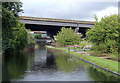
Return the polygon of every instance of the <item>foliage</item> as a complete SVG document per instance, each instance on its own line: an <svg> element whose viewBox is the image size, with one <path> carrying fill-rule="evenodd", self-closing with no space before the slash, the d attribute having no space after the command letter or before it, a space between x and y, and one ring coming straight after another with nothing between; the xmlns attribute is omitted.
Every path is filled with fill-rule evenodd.
<svg viewBox="0 0 120 83"><path fill-rule="evenodd" d="M27 31L28 35L28 44L29 46L33 46L37 44L36 41L36 40L33 34L29 33L31 30L28 29Z"/></svg>
<svg viewBox="0 0 120 83"><path fill-rule="evenodd" d="M19 16L17 15L23 10L19 9L22 7L22 3L18 2L3 2L2 5L2 46L3 50L9 49L10 48L15 46L12 46L13 44L12 45L10 44L11 42L14 43L10 40L15 40L13 39L14 37L13 31L12 27L16 27L19 21L17 20L19 20Z"/></svg>
<svg viewBox="0 0 120 83"><path fill-rule="evenodd" d="M25 25L23 23L19 22L16 27L14 27L12 28L13 32L13 39L10 39L10 42L7 43L12 47L9 47L15 50L22 50L29 45L30 46L32 46L36 44L36 42L34 36L31 34L29 32L25 27Z"/></svg>
<svg viewBox="0 0 120 83"><path fill-rule="evenodd" d="M32 38L32 35L28 33L27 29L25 29L25 25L23 23L19 22L19 13L23 12L22 11L21 6L22 8L22 3L20 2L6 2L2 3L2 45L3 51L8 49L19 50L17 51L22 50L26 47L26 46L30 44L34 44L35 43L34 38L33 36Z"/></svg>
<svg viewBox="0 0 120 83"><path fill-rule="evenodd" d="M118 22L118 15L112 15L107 17L102 18L100 22L98 22L98 20L96 16L95 17L96 21L94 27L94 28L89 29L87 33L86 34L88 40L93 43L95 48L93 48L103 52L115 53L118 52L118 46L120 43L118 41L119 37L120 25Z"/></svg>
<svg viewBox="0 0 120 83"><path fill-rule="evenodd" d="M18 14L23 11L21 10L23 9L19 9L22 7L22 3L20 2L3 2L2 5L2 21L3 31L4 29L7 30L8 28L9 32L13 26L14 28L16 26L18 21L16 21L20 19L19 18Z"/></svg>
<svg viewBox="0 0 120 83"><path fill-rule="evenodd" d="M18 23L17 26L12 28L13 32L13 38L12 40L11 38L9 43L12 47L10 48L18 49L19 50L23 50L28 44L28 34L26 28L25 30L25 25L22 23Z"/></svg>
<svg viewBox="0 0 120 83"><path fill-rule="evenodd" d="M41 38L41 34L35 34L35 38Z"/></svg>
<svg viewBox="0 0 120 83"><path fill-rule="evenodd" d="M71 29L73 28L68 28L62 27L61 31L58 33L56 37L58 44L63 45L68 45L79 44L79 43L81 39L82 34L81 36L81 34L77 34L74 32L75 31Z"/></svg>
<svg viewBox="0 0 120 83"><path fill-rule="evenodd" d="M79 44L81 46L87 46L88 45L88 41L87 41L84 39L83 38Z"/></svg>
<svg viewBox="0 0 120 83"><path fill-rule="evenodd" d="M22 3L20 2L3 2L2 5L2 7L6 8L8 11L12 11L14 15L14 16L18 16L19 13L23 11L21 8L22 7Z"/></svg>

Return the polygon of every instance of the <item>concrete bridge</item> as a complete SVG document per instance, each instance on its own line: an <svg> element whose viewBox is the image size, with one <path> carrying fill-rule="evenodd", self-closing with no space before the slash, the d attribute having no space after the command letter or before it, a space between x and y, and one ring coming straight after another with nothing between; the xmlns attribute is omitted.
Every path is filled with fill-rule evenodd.
<svg viewBox="0 0 120 83"><path fill-rule="evenodd" d="M31 29L33 31L47 31L47 35L51 36L56 35L61 28L64 27L68 28L71 27L72 29L76 29L77 27L78 31L78 32L82 33L84 38L86 30L90 28L90 27L94 27L94 22L86 21L71 20L59 19L45 18L31 17L21 16L20 15L21 19L20 21L24 23L26 28L29 29Z"/></svg>

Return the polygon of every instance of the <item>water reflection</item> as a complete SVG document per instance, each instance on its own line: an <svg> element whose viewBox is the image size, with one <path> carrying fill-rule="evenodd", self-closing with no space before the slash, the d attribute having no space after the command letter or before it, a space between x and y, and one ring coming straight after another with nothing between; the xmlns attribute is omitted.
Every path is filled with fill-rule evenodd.
<svg viewBox="0 0 120 83"><path fill-rule="evenodd" d="M119 80L119 77L105 71L101 69L94 67L90 67L89 70L89 74L92 79L96 81L115 81Z"/></svg>
<svg viewBox="0 0 120 83"><path fill-rule="evenodd" d="M33 52L32 51L25 53L16 53L16 54L11 52L6 54L5 55L3 62L3 80L6 81L12 80L17 81L113 81L118 80L118 77L99 68L93 66L87 63L76 58L66 54L61 51L51 49L47 49L43 46L41 46L37 51Z"/></svg>
<svg viewBox="0 0 120 83"><path fill-rule="evenodd" d="M49 50L47 50L47 54L46 58L47 56L46 65L50 67L52 66L55 66L56 65L55 60L55 54Z"/></svg>
<svg viewBox="0 0 120 83"><path fill-rule="evenodd" d="M23 79L23 77L22 74L23 76L26 72L26 71L31 69L32 58L33 60L34 56L33 57L34 53L32 52L28 53L29 55L30 56L26 56L25 53L19 53L7 52L7 54L5 53L3 58L3 62L2 65L3 63L2 68L2 80L5 81L10 81L11 79L15 79L15 80L19 79Z"/></svg>

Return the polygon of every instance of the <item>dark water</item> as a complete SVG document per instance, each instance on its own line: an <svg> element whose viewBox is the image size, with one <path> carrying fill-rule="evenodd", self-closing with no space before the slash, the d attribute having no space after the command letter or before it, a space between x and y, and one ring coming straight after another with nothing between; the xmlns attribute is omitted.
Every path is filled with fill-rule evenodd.
<svg viewBox="0 0 120 83"><path fill-rule="evenodd" d="M3 81L116 81L118 80L118 76L116 76L103 70L99 68L97 68L85 62L71 56L66 54L61 51L51 49L47 49L43 46L40 46L40 47L37 51L33 52L32 51L25 53L16 53L18 54L11 53L7 53L5 57L4 56L3 65Z"/></svg>

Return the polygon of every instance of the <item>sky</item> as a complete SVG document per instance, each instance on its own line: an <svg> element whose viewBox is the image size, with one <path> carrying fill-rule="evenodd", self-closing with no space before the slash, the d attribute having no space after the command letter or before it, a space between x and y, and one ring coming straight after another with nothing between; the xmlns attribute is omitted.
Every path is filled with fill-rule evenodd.
<svg viewBox="0 0 120 83"><path fill-rule="evenodd" d="M118 14L118 2L88 2L90 1L83 2L80 0L22 0L21 2L23 3L23 7L22 8L24 12L24 13L20 15L24 16L39 17L43 18L47 18L64 19L73 20L90 21L95 21L94 16L95 15L96 15L96 17L97 15L99 22L102 17L107 16L114 14Z"/></svg>

